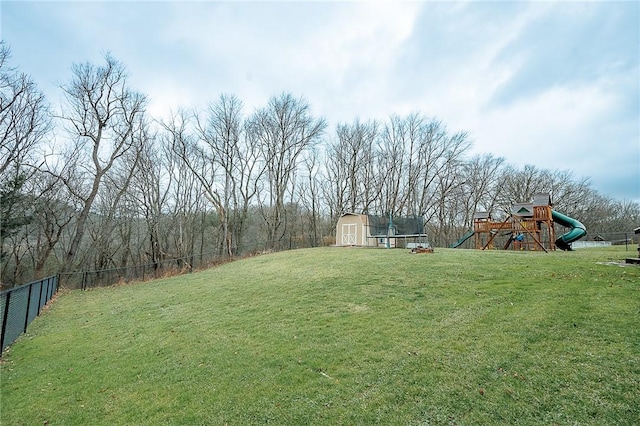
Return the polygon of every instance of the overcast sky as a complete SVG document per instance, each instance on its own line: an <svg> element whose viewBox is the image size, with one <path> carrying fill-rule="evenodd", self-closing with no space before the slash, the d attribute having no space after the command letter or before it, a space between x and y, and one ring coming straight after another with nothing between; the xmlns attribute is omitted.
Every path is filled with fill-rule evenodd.
<svg viewBox="0 0 640 426"><path fill-rule="evenodd" d="M285 92L306 98L315 114L326 118L332 134L336 124L418 112L442 121L451 132L466 130L474 142L472 153L491 153L518 167L529 163L541 168L571 171L576 179L590 176L593 189L613 198L640 201L640 1L539 2L390 2L343 2L93 1L1 1L1 35L12 50L12 64L31 76L55 106L60 99L59 85L69 81L71 64L86 62L101 64L107 51L128 68L131 86L149 96L151 113L159 118L182 106L201 108L224 93L234 94L244 102L246 114L265 105L269 97Z"/></svg>

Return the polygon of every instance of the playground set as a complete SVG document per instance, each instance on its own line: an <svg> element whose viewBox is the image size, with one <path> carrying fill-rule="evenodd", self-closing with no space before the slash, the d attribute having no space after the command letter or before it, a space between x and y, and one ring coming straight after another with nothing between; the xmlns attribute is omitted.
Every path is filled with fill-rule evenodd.
<svg viewBox="0 0 640 426"><path fill-rule="evenodd" d="M510 215L502 221L494 221L489 212L475 212L473 222L473 229L466 233L455 243L451 247L456 249L473 236L475 248L483 250L499 247L505 250L511 248L515 250L542 250L546 252L558 248L562 250L572 250L571 243L585 236L587 232L585 226L577 220L567 216L552 209L550 194L537 194L532 203L517 203L512 206ZM569 228L569 231L556 238L554 223Z"/></svg>

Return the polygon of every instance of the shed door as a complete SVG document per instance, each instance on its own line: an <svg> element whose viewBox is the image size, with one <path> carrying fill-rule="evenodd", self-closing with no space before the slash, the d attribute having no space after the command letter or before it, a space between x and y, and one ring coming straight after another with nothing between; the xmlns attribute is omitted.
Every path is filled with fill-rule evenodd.
<svg viewBox="0 0 640 426"><path fill-rule="evenodd" d="M342 245L356 245L356 235L357 231L356 224L342 224Z"/></svg>

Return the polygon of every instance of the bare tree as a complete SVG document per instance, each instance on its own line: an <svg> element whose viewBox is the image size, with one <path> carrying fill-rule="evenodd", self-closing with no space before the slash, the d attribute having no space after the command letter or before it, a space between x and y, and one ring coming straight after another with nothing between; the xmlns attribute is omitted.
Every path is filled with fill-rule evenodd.
<svg viewBox="0 0 640 426"><path fill-rule="evenodd" d="M104 176L104 184L97 197L93 210L97 213L93 219L92 240L90 246L95 253L94 269L116 268L125 266L128 260L127 256L122 256L122 253L130 243L127 239L128 233L117 232L131 220L130 213L121 208L123 198L127 197L134 175L141 171L139 167L142 149L150 142L148 137L146 125L143 123L136 131L133 137L137 142L135 146L128 150L113 167L110 172ZM121 220L123 214L127 220Z"/></svg>
<svg viewBox="0 0 640 426"><path fill-rule="evenodd" d="M375 177L375 167L374 160L376 152L375 145L378 129L378 125L376 121L363 122L357 119L352 124L338 124L336 128L336 137L325 144L324 153L323 170L324 178L321 186L323 198L327 206L330 219L334 225L340 215L346 212L354 212L366 213L376 198L369 195L376 190L377 186L373 181Z"/></svg>
<svg viewBox="0 0 640 426"><path fill-rule="evenodd" d="M225 242L225 250L228 256L232 256L238 249L238 245L242 238L250 200L257 194L256 175L260 175L264 161L260 161L254 144L249 142L242 114L242 102L234 95L222 94L216 102L210 104L204 119L197 117L197 133L199 137L199 148L207 160L213 163L219 172L219 203L216 207L221 220Z"/></svg>
<svg viewBox="0 0 640 426"><path fill-rule="evenodd" d="M192 117L186 111L182 110L172 116L170 120L162 123L171 141L172 150L192 176L199 184L200 193L212 204L221 220L224 235L226 235L224 223L229 224L226 220L225 197L224 187L221 183L221 176L224 172L215 159L216 152L212 149L211 145L202 144L192 126ZM182 191L176 193L176 197L180 197L183 201L187 201L188 193ZM186 179L182 174L182 179L177 180L175 190L185 189L180 184Z"/></svg>
<svg viewBox="0 0 640 426"><path fill-rule="evenodd" d="M251 131L252 125L246 120L243 126L243 135L238 146L238 159L236 163L237 183L236 187L237 195L237 209L234 221L234 232L236 236L235 240L237 244L241 244L249 249L257 245L254 237L251 241L247 241L248 239L246 230L253 204L259 193L263 188L262 179L266 171L266 161L262 158L259 141L259 136L255 132Z"/></svg>
<svg viewBox="0 0 640 426"><path fill-rule="evenodd" d="M376 158L378 159L376 174L380 176L376 212L385 214L426 216L427 220L442 218L449 198L454 188L461 184L459 177L464 155L470 145L466 132L459 132L451 135L439 121L433 120L417 113L402 117L393 114L385 125L378 140Z"/></svg>
<svg viewBox="0 0 640 426"><path fill-rule="evenodd" d="M74 213L66 201L68 194L59 180L45 173L37 173L30 181L30 189L39 196L34 200L33 213L33 221L28 228L29 245L30 255L34 263L34 274L36 278L41 277L49 273L56 272L60 263L58 258L53 260L54 269L47 270L47 266L50 262L55 250L62 238L63 234L74 219Z"/></svg>
<svg viewBox="0 0 640 426"><path fill-rule="evenodd" d="M348 151L348 165L347 174L349 185L349 203L350 211L356 211L359 207L363 213L367 213L381 195L381 184L382 178L375 167L379 154L376 149L376 145L380 130L378 121L369 121L362 124L356 119L350 130L350 134L345 135L341 133L339 137L346 136Z"/></svg>
<svg viewBox="0 0 640 426"><path fill-rule="evenodd" d="M320 191L319 160L317 153L313 152L304 158L304 171L306 183L299 192L298 196L306 211L308 222L308 234L311 247L320 245L321 229L321 219L323 215L321 210Z"/></svg>
<svg viewBox="0 0 640 426"><path fill-rule="evenodd" d="M417 196L415 201L418 214L422 215L429 221L437 216L442 210L448 192L455 184L451 177L456 175L464 155L470 146L468 135L464 132L460 132L450 135L440 121L430 120L421 125L418 135L418 165L420 169L417 177L418 181L415 185Z"/></svg>
<svg viewBox="0 0 640 426"><path fill-rule="evenodd" d="M285 233L284 227L286 195L292 182L292 178L301 161L304 152L318 143L326 127L324 119L312 117L310 105L302 98L296 99L290 94L283 93L270 99L267 106L256 111L251 120L251 129L259 143L262 157L266 165L267 193L261 201L261 211L267 227L267 240L270 245L278 244Z"/></svg>
<svg viewBox="0 0 640 426"><path fill-rule="evenodd" d="M31 172L30 177L21 188L19 195L19 200L0 205L3 210L7 207L20 214L22 223L20 227L4 226L9 224L2 222L2 235L3 249L9 255L3 259L2 270L2 282L7 285L11 285L41 277L45 274L57 273L59 264L53 256L56 247L74 216L66 202L66 194L60 182L50 175L42 173L36 169Z"/></svg>
<svg viewBox="0 0 640 426"><path fill-rule="evenodd" d="M72 66L73 77L67 85L62 86L66 99L66 107L59 117L63 121L70 143L68 149L64 152L58 168L51 171L63 181L69 191L78 202L80 209L75 222L73 235L63 261L63 270L66 271L73 267L80 244L85 234L85 227L96 198L109 177L115 165L130 151L139 150L142 143L139 132L145 125L144 116L146 101L145 96L130 89L127 83L126 71L123 65L107 54L104 65L98 66L88 63Z"/></svg>
<svg viewBox="0 0 640 426"><path fill-rule="evenodd" d="M525 165L521 170L511 166L506 168L502 182L502 192L499 201L503 210L507 213L514 202L529 202L537 193L549 193L554 203L568 214L575 210L579 209L578 205L584 200L588 198L589 186L589 180L585 178L576 181L570 171L565 171L542 169L532 165Z"/></svg>
<svg viewBox="0 0 640 426"><path fill-rule="evenodd" d="M235 172L235 164L238 159L237 151L242 127L241 114L242 104L235 96L221 95L218 102L209 106L209 114L207 125L203 126L199 123L198 128L202 141L208 145L212 155L212 160L218 163L222 170L223 187L221 201L222 206L219 210L220 217L222 222L226 253L230 258L232 254L232 236L230 230L230 213L232 209L232 201L234 210L237 204L235 188L237 184Z"/></svg>
<svg viewBox="0 0 640 426"><path fill-rule="evenodd" d="M465 132L458 132L446 138L446 148L442 155L437 162L436 177L435 181L436 185L435 198L437 201L433 209L435 213L434 217L439 225L440 231L437 236L440 240L448 244L452 233L455 232L455 227L460 218L460 214L462 209L459 203L459 198L455 196L464 185L463 175L461 172L464 162L464 155L470 144L467 133Z"/></svg>
<svg viewBox="0 0 640 426"><path fill-rule="evenodd" d="M37 149L51 128L48 105L44 96L38 89L30 77L9 65L10 49L4 42L0 40L0 254L0 261L2 265L2 273L0 277L0 283L12 284L8 273L9 267L8 262L12 262L14 271L11 275L15 278L21 275L19 264L26 253L26 245L8 237L27 238L23 228L33 220L33 199L39 195L33 192L27 193L25 186L36 171L33 165ZM10 259L7 253L11 253Z"/></svg>
<svg viewBox="0 0 640 426"><path fill-rule="evenodd" d="M333 222L336 222L339 216L347 210L346 206L347 188L346 168L341 160L340 153L339 144L335 143L329 143L322 152L324 168L323 172L324 178L321 186L323 203L327 206L329 216Z"/></svg>
<svg viewBox="0 0 640 426"><path fill-rule="evenodd" d="M169 217L162 230L161 235L164 239L162 246L170 248L173 257L181 258L176 265L181 268L193 266L196 253L197 240L200 236L204 244L206 226L201 215L206 215L208 211L207 207L211 201L210 194L203 190L203 186L197 175L188 167L184 167L184 163L178 163L173 170L174 177L170 192ZM223 243L223 236L220 231L221 224L213 222L213 229L219 232L209 232L208 237L214 247L221 247Z"/></svg>
<svg viewBox="0 0 640 426"><path fill-rule="evenodd" d="M137 257L145 263L151 263L157 270L169 249L164 243L161 236L163 219L169 212L170 191L172 190L175 176L176 162L175 156L172 150L171 139L162 133L157 137L150 138L150 142L143 146L138 163L138 171L133 178L130 194L133 200L132 204L140 217L144 220L146 233L144 239L145 243L138 249L142 251Z"/></svg>
<svg viewBox="0 0 640 426"><path fill-rule="evenodd" d="M49 107L44 96L38 89L30 77L9 66L10 50L4 42L0 42L0 177L4 174L11 165L23 165L27 158L33 154L36 148L51 128L51 121L49 117Z"/></svg>
<svg viewBox="0 0 640 426"><path fill-rule="evenodd" d="M460 203L462 216L460 225L467 229L472 226L473 216L476 211L482 211L493 212L502 189L501 183L503 178L502 169L505 163L504 159L500 157L495 157L491 154L475 155L463 164L461 171L463 182L460 193Z"/></svg>
<svg viewBox="0 0 640 426"><path fill-rule="evenodd" d="M378 170L381 177L380 182L380 188L379 213L386 214L398 215L403 213L403 203L401 203L402 193L408 184L408 176L403 175L411 169L404 166L411 163L411 154L407 155L408 144L413 149L413 140L408 137L407 124L407 120L394 115L384 127L381 138L379 140Z"/></svg>

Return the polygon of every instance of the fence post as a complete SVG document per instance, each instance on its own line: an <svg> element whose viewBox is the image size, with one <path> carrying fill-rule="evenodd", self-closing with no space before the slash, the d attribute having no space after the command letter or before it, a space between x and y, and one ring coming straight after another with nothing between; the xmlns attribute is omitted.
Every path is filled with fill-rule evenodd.
<svg viewBox="0 0 640 426"><path fill-rule="evenodd" d="M6 332L7 322L8 318L8 314L10 302L10 297L12 293L11 291L10 291L6 293L5 305L4 308L2 326L1 334L0 339L0 351L4 349L4 343Z"/></svg>
<svg viewBox="0 0 640 426"><path fill-rule="evenodd" d="M45 306L48 301L49 301L51 297L50 290L50 282L49 278L47 278L46 283L46 287L45 292L46 292L45 301ZM42 282L43 285L45 282Z"/></svg>
<svg viewBox="0 0 640 426"><path fill-rule="evenodd" d="M25 318L24 322L23 333L26 333L27 327L29 323L29 311L33 286L34 285L30 283L27 298L27 302L25 312ZM42 281L40 283L42 286Z"/></svg>
<svg viewBox="0 0 640 426"><path fill-rule="evenodd" d="M38 300L38 315L46 302L46 292L45 295L45 300L43 303L42 299L43 291L46 291L45 286L41 284L40 288L40 292Z"/></svg>

